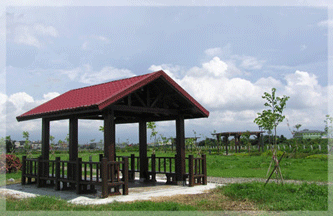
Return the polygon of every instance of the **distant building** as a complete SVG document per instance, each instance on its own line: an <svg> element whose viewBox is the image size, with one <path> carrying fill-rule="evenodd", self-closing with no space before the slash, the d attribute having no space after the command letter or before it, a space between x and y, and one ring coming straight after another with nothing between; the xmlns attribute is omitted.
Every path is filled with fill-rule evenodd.
<svg viewBox="0 0 333 216"><path fill-rule="evenodd" d="M304 129L304 130L296 132L295 131L294 138L310 139L314 139L321 138L327 134L323 131L315 130Z"/></svg>

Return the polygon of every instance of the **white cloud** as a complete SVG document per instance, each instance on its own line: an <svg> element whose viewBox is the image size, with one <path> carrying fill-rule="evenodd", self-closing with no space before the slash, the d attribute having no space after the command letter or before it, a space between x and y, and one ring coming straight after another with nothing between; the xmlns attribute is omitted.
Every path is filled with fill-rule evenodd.
<svg viewBox="0 0 333 216"><path fill-rule="evenodd" d="M323 27L332 28L333 26L333 20L331 19L329 20L324 20L317 23L318 26Z"/></svg>
<svg viewBox="0 0 333 216"><path fill-rule="evenodd" d="M91 38L101 41L108 43L109 41L109 39L103 36L97 35L92 35Z"/></svg>
<svg viewBox="0 0 333 216"><path fill-rule="evenodd" d="M221 54L222 54L222 49L219 47L215 47L217 48L211 48L204 51L205 54L209 56L217 56Z"/></svg>
<svg viewBox="0 0 333 216"><path fill-rule="evenodd" d="M56 28L50 25L41 24L41 23L30 24L26 24L21 22L20 19L21 16L16 17L12 14L7 14L7 38L8 40L18 44L22 44L39 48L43 47L46 43L46 42L43 37L52 37L54 38L59 36L59 34Z"/></svg>
<svg viewBox="0 0 333 216"><path fill-rule="evenodd" d="M237 59L241 60L240 68L241 67L245 69L252 70L260 70L265 62L264 60L259 60L255 57L251 56L233 56Z"/></svg>
<svg viewBox="0 0 333 216"><path fill-rule="evenodd" d="M80 67L76 68L75 68L71 70L60 70L58 71L62 74L64 74L68 76L70 80L74 80L82 71Z"/></svg>
<svg viewBox="0 0 333 216"><path fill-rule="evenodd" d="M304 44L300 46L300 51L303 51L307 49L307 46Z"/></svg>
<svg viewBox="0 0 333 216"><path fill-rule="evenodd" d="M119 69L109 66L102 68L101 71L97 72L91 72L89 71L85 73L81 76L79 81L83 83L90 84L95 84L100 83L106 81L113 80L135 76L130 70L126 69Z"/></svg>
<svg viewBox="0 0 333 216"><path fill-rule="evenodd" d="M54 92L45 93L41 99L34 99L32 96L25 92L18 92L8 96L4 94L0 93L0 118L1 122L6 122L7 135L12 135L20 133L22 131L28 131L31 133L40 133L41 128L40 127L40 120L36 120L20 122L17 122L16 117L45 102L61 94ZM17 139L21 139L21 136L14 138Z"/></svg>
<svg viewBox="0 0 333 216"><path fill-rule="evenodd" d="M37 34L47 36L58 37L58 35L59 35L57 30L52 26L47 26L40 24L35 24L33 27L33 28L36 32Z"/></svg>
<svg viewBox="0 0 333 216"><path fill-rule="evenodd" d="M265 101L261 98L264 92L270 92L273 87L277 88L277 96L281 96L285 95L290 96L284 113L293 121L298 123L316 126L321 124L327 111L327 88L319 85L317 77L310 73L298 70L293 73L285 75L284 80L278 80L272 77L263 77L253 82L244 78L237 78L228 76L228 71L230 64L221 60L217 57L214 58L202 64L201 67L196 66L183 71L182 74L178 73L177 82L191 95L206 108L210 111L210 116L207 121L199 121L194 125L202 125L209 124L209 128L214 128L218 129L222 126L229 130L247 130L251 128L256 131L258 126L252 122L257 117L257 113L265 109L264 105ZM154 65L153 69L163 69L163 66ZM287 130L285 123L282 124L281 129ZM172 69L172 64L167 66ZM174 75L170 70L169 72L172 76ZM303 113L299 115L295 115L295 113ZM238 66L234 65L235 69ZM301 116L305 117L302 120Z"/></svg>
<svg viewBox="0 0 333 216"><path fill-rule="evenodd" d="M108 81L125 78L132 77L136 75L129 70L127 69L121 69L115 68L111 66L107 66L103 67L100 71L93 71L92 65L88 64L84 64L83 66L79 67L69 70L59 70L60 73L68 76L72 81L76 81L87 84L96 84Z"/></svg>
<svg viewBox="0 0 333 216"><path fill-rule="evenodd" d="M91 36L86 36L81 38L85 40L84 41L81 48L84 50L89 50L96 49L96 46L99 46L110 43L110 40L107 38L103 36L99 35L89 35Z"/></svg>
<svg viewBox="0 0 333 216"><path fill-rule="evenodd" d="M178 78L180 78L182 74L182 70L180 66L174 66L170 64L163 64L161 65L151 65L148 69L148 70L153 72L157 71L162 70L169 76L177 82L178 80Z"/></svg>
<svg viewBox="0 0 333 216"><path fill-rule="evenodd" d="M291 105L295 108L320 107L320 106L327 107L327 89L319 85L318 81L316 76L307 72L301 71L296 71L295 73L286 75L285 80L287 81L287 85L285 87L285 94L291 97L290 101Z"/></svg>
<svg viewBox="0 0 333 216"><path fill-rule="evenodd" d="M85 50L87 50L88 46L88 41L85 41L82 45L82 49Z"/></svg>

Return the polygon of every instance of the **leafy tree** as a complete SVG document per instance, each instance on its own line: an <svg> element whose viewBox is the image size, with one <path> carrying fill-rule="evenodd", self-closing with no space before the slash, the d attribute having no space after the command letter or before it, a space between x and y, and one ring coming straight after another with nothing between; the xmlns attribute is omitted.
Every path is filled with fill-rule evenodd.
<svg viewBox="0 0 333 216"><path fill-rule="evenodd" d="M15 147L12 141L10 136L6 136L5 142L6 148L6 152L9 153L13 152Z"/></svg>
<svg viewBox="0 0 333 216"><path fill-rule="evenodd" d="M266 129L274 129L274 135L275 139L274 140L274 144L276 144L276 129L279 123L280 123L284 120L285 116L283 115L282 114L284 109L286 105L287 100L291 97L288 96L278 97L275 96L276 89L272 88L272 94L265 92L263 97L262 98L267 100L267 101L264 105L270 109L266 110L262 110L264 111L262 113L258 113L258 117L254 120L255 123L262 127Z"/></svg>
<svg viewBox="0 0 333 216"><path fill-rule="evenodd" d="M99 126L99 131L104 132L104 126Z"/></svg>

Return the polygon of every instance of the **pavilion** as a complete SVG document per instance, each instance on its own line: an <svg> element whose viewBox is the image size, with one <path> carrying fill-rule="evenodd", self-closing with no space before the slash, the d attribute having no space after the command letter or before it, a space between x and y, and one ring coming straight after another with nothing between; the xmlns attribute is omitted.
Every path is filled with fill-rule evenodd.
<svg viewBox="0 0 333 216"><path fill-rule="evenodd" d="M36 183L40 188L51 182L58 191L62 182L64 188L68 187L75 188L77 193L86 192L88 185L93 191L96 185L102 185L102 193L104 197L109 195L113 189L113 194L119 194L119 186L123 187L123 194L127 194L128 175L133 176L134 172L140 172L140 180L154 180L156 173L166 173L169 183L180 184L185 184L188 177L190 186L197 184L207 184L206 163L204 154L201 158L185 157L185 136L184 119L205 118L209 116L209 112L194 99L162 70L156 72L72 90L65 93L15 118L19 121L23 121L42 118L42 145L41 156L36 159L23 158L22 183ZM84 162L78 156L78 119L104 120L104 153L99 162ZM154 155L148 161L147 152L147 122L154 121L167 121L176 120L176 155L172 158L159 158ZM129 164L127 157L118 157L115 150L116 136L116 125L125 123L139 123L139 157L132 157ZM50 121L62 120L69 119L69 161L61 161L59 157L51 161L49 157L50 145L49 141L50 133ZM166 172L165 161L169 160L170 169ZM164 159L164 170L159 167Z"/></svg>

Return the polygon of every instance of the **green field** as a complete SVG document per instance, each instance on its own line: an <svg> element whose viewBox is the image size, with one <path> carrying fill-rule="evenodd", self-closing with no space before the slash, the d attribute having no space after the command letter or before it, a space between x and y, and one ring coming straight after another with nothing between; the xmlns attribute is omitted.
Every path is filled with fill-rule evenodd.
<svg viewBox="0 0 333 216"><path fill-rule="evenodd" d="M292 184L278 185L271 183L264 187L263 183L253 182L252 183L232 184L213 190L206 194L192 196L184 195L170 200L138 201L131 203L115 203L104 205L75 205L54 197L39 197L19 200L11 197L7 198L6 207L7 211L29 211L48 210L75 211L80 210L113 211L178 211L209 210L213 211L240 210L251 210L278 211L295 210L324 211L328 209L327 198L328 190L327 185L305 184L298 185ZM245 154L231 155L227 156L223 155L211 155L207 154L207 168L208 176L220 177L265 178L271 160L271 156L249 156ZM325 155L316 155L311 158L283 158L280 164L284 179L327 182L328 180L328 162ZM83 161L88 161L91 155L94 162L99 160L99 153L87 153L78 153ZM21 172L6 174L6 179L14 178L16 183L20 182ZM68 160L68 153L50 155L50 160L60 156L62 160ZM174 153L169 152L167 153L157 152L155 156L159 157L174 156ZM138 157L138 152L124 152L117 155L128 156L134 154ZM29 156L35 158L40 155L36 154ZM16 155L21 158L23 155ZM147 154L150 156L151 152Z"/></svg>
<svg viewBox="0 0 333 216"><path fill-rule="evenodd" d="M6 211L83 211L174 211L191 211L196 210L203 211L248 210L281 211L327 211L328 207L328 190L327 185L306 184L306 183L300 185L292 184L279 185L271 183L264 187L264 183L252 182L253 183L232 184L212 190L211 192L204 194L175 196L171 198L163 199L152 201L138 201L127 203L114 202L109 204L99 205L77 205L68 203L64 200L53 197L44 196L33 198L21 199L7 198L6 207Z"/></svg>
<svg viewBox="0 0 333 216"><path fill-rule="evenodd" d="M211 155L207 154L207 175L215 177L232 177L239 178L237 177L252 178L265 178L271 161L271 156L235 156ZM296 158L282 158L280 165L284 179L302 180L311 181L318 181L327 182L328 178L328 163L327 159L318 157L310 159L306 158L294 159ZM89 161L89 156L92 156L93 161L99 161L99 153L80 153L79 156L84 161ZM55 159L55 157L61 157L61 160L68 160L69 156L66 152L62 154L51 155L49 159ZM169 152L167 153L157 152L155 157L173 157L174 153ZM138 152L124 152L117 155L128 156L134 154L138 157ZM19 178L18 174L12 173L14 174L7 174L6 178ZM29 155L36 159L39 155ZM16 155L21 158L23 155ZM147 155L150 156L151 152Z"/></svg>

